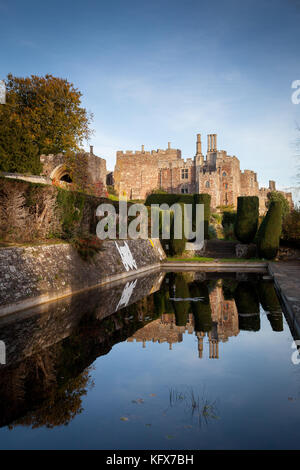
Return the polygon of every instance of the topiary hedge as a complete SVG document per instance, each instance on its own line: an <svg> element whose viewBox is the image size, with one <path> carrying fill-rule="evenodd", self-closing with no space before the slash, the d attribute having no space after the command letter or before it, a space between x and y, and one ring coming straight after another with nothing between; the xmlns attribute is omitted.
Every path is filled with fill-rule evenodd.
<svg viewBox="0 0 300 470"><path fill-rule="evenodd" d="M259 198L256 196L241 196L237 198L237 212L234 229L236 238L243 243L248 243L252 242L256 234L258 225L259 209Z"/></svg>
<svg viewBox="0 0 300 470"><path fill-rule="evenodd" d="M282 206L281 202L277 201L273 201L270 205L269 209L261 224L257 235L256 240L258 251L259 257L267 259L271 259L275 258L279 248L280 239L282 228Z"/></svg>
<svg viewBox="0 0 300 470"><path fill-rule="evenodd" d="M201 194L194 194L194 205L199 204L204 204L204 238L207 239L209 238L209 230L210 212L211 196L208 194L205 193Z"/></svg>

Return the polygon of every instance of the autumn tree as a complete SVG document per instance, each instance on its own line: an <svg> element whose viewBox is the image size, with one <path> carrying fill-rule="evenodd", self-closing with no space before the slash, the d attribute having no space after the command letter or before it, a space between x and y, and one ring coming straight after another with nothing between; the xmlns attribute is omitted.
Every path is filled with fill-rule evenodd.
<svg viewBox="0 0 300 470"><path fill-rule="evenodd" d="M284 219L288 214L290 212L290 208L288 200L287 200L283 194L277 191L272 191L267 194L267 198L266 207L269 208L272 201L278 201L281 203L282 207L282 215Z"/></svg>
<svg viewBox="0 0 300 470"><path fill-rule="evenodd" d="M66 152L75 152L79 151L84 141L88 139L91 133L90 126L92 115L86 109L81 106L81 92L65 79L60 78L49 75L42 77L32 75L31 77L15 77L9 73L6 82L6 105L0 105L0 170L5 171L39 174L41 170L39 155L44 154Z"/></svg>

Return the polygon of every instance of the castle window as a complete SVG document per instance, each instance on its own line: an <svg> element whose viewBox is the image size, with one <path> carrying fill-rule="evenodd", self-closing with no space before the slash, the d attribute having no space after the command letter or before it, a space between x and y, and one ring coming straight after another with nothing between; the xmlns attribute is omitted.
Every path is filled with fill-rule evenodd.
<svg viewBox="0 0 300 470"><path fill-rule="evenodd" d="M228 176L227 175L225 171L222 173L223 178L224 177Z"/></svg>
<svg viewBox="0 0 300 470"><path fill-rule="evenodd" d="M182 169L181 172L181 178L184 179L188 179L188 169Z"/></svg>
<svg viewBox="0 0 300 470"><path fill-rule="evenodd" d="M184 194L188 193L188 189L187 185L183 185L181 188L181 193Z"/></svg>
<svg viewBox="0 0 300 470"><path fill-rule="evenodd" d="M228 184L226 182L224 186L225 186L225 189L228 189Z"/></svg>
<svg viewBox="0 0 300 470"><path fill-rule="evenodd" d="M210 182L208 181L206 181L205 186L207 188L211 187L210 186Z"/></svg>

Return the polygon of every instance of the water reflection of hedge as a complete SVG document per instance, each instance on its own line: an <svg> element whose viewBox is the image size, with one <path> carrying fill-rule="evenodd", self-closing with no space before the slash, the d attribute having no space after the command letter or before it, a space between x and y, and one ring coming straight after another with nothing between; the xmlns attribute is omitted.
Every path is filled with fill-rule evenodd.
<svg viewBox="0 0 300 470"><path fill-rule="evenodd" d="M283 320L281 307L274 286L272 282L267 281L259 283L259 294L260 302L263 308L267 312L269 312L267 316L273 330L274 331L283 331Z"/></svg>
<svg viewBox="0 0 300 470"><path fill-rule="evenodd" d="M239 315L239 330L260 331L259 299L257 291L256 284L251 282L242 282L238 284L238 285L234 293L234 297Z"/></svg>
<svg viewBox="0 0 300 470"><path fill-rule="evenodd" d="M190 305L190 301L173 301L173 306L175 314L176 320L176 326L185 326L188 321L188 314L190 310L191 306ZM190 294L188 285L182 274L176 274L175 281L175 288L176 298L189 298Z"/></svg>
<svg viewBox="0 0 300 470"><path fill-rule="evenodd" d="M237 280L233 279L223 279L222 283L223 295L225 300L230 300L234 299L234 294L237 287L239 283Z"/></svg>
<svg viewBox="0 0 300 470"><path fill-rule="evenodd" d="M256 315L248 316L243 316L239 315L239 328L240 330L253 331L259 331L260 329L260 316L255 314Z"/></svg>
<svg viewBox="0 0 300 470"><path fill-rule="evenodd" d="M191 306L194 317L195 331L207 332L211 331L212 325L211 309L210 304L209 293L207 285L205 283L201 283L193 282L189 287L191 298L199 297L202 299L196 302L191 302Z"/></svg>

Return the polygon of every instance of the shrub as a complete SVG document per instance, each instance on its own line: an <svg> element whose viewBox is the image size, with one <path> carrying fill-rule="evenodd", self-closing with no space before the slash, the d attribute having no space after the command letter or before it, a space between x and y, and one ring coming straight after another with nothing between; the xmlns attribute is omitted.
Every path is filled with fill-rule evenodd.
<svg viewBox="0 0 300 470"><path fill-rule="evenodd" d="M211 196L208 194L204 193L202 194L194 194L194 204L204 204L204 238L207 239L209 238L209 230L210 212Z"/></svg>
<svg viewBox="0 0 300 470"><path fill-rule="evenodd" d="M278 201L281 203L282 207L282 215L284 219L288 214L290 211L290 207L288 201L283 194L277 191L272 191L268 193L267 196L268 199L266 203L266 207L269 208L272 201Z"/></svg>
<svg viewBox="0 0 300 470"><path fill-rule="evenodd" d="M98 253L103 250L102 243L104 242L95 236L89 236L84 238L79 238L75 237L75 238L71 240L71 242L73 246L77 251L81 258L85 260L86 261L90 260Z"/></svg>
<svg viewBox="0 0 300 470"><path fill-rule="evenodd" d="M239 196L238 199L237 212L235 224L235 235L237 239L243 243L248 243L252 242L255 236L257 231L259 212L259 200L257 196Z"/></svg>
<svg viewBox="0 0 300 470"><path fill-rule="evenodd" d="M235 224L236 220L236 215L238 214L234 211L224 211L222 215L222 224L223 228L230 225Z"/></svg>
<svg viewBox="0 0 300 470"><path fill-rule="evenodd" d="M300 208L294 209L284 218L282 228L282 234L281 236L282 240L300 248Z"/></svg>
<svg viewBox="0 0 300 470"><path fill-rule="evenodd" d="M257 236L257 243L258 253L260 257L268 259L273 259L276 255L279 248L279 244L282 228L282 204L278 201L272 201L268 211L260 226Z"/></svg>
<svg viewBox="0 0 300 470"><path fill-rule="evenodd" d="M183 204L180 204L182 212L182 235L181 239L176 239L174 238L175 232L175 226L174 228L175 222L175 218L173 215L172 218L170 236L170 255L172 256L176 255L180 255L184 252L186 243L186 239L184 233L184 208Z"/></svg>
<svg viewBox="0 0 300 470"><path fill-rule="evenodd" d="M229 224L231 225L225 225L223 228L223 235L225 240L236 240L234 226L234 224Z"/></svg>
<svg viewBox="0 0 300 470"><path fill-rule="evenodd" d="M63 233L63 238L69 239L73 237L76 233L76 229L80 224L82 217L85 200L85 195L82 193L64 190L65 189L58 188L57 199L56 198L57 207L61 221L62 225Z"/></svg>
<svg viewBox="0 0 300 470"><path fill-rule="evenodd" d="M153 193L148 196L147 196L146 200L145 205L150 206L153 204L158 204L160 205L164 203L168 204L170 206L175 203L178 202L179 194L161 193Z"/></svg>
<svg viewBox="0 0 300 470"><path fill-rule="evenodd" d="M208 230L208 238L209 240L214 239L218 238L217 237L217 232L214 226L213 225L209 225Z"/></svg>

